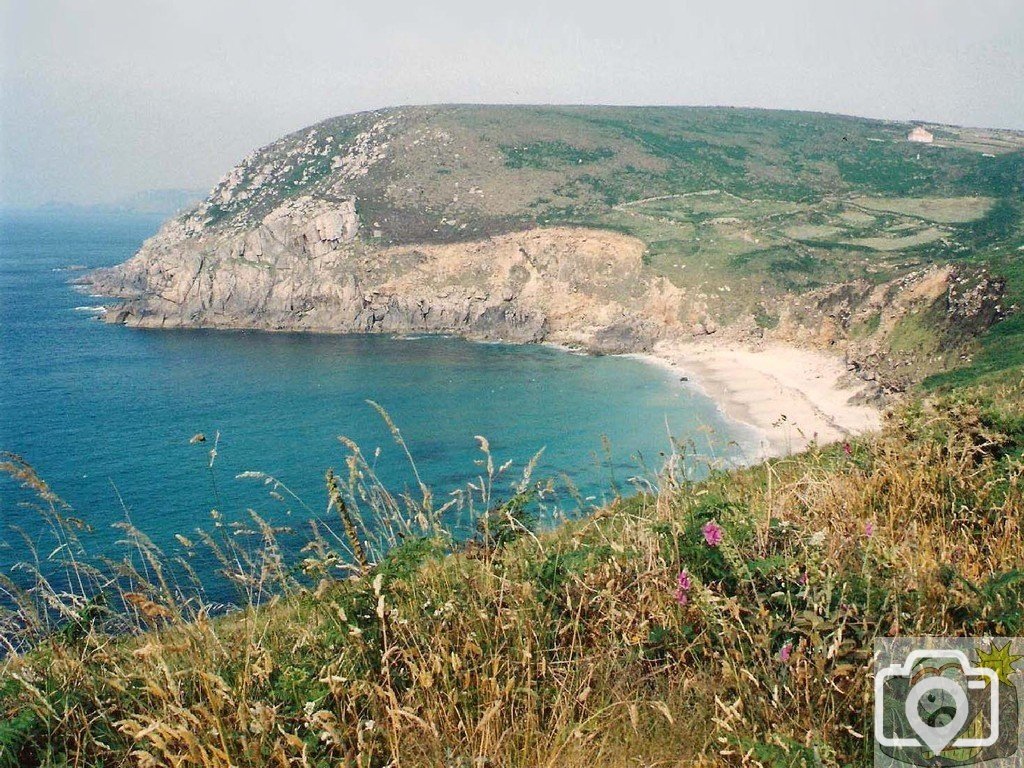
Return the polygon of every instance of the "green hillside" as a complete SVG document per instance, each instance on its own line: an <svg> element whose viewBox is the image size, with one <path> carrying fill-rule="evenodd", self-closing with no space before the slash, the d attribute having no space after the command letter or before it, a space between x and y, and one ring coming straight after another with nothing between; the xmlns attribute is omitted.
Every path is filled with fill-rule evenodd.
<svg viewBox="0 0 1024 768"><path fill-rule="evenodd" d="M1009 278L1006 313L1024 297L1018 264L1024 242L1024 133L930 125L936 141L928 146L907 141L908 124L823 114L725 108L438 106L398 108L329 119L286 137L250 155L213 192L191 220L213 230L250 226L288 199L304 196L327 200L355 197L365 246L465 241L537 226L576 225L614 229L644 241L647 269L700 296L712 317L727 324L749 314L767 328L777 321L779 299L857 279L874 285L939 262L989 268ZM999 353L982 352L976 371L996 370L1018 359L1005 351L1007 334L1018 340L1015 320L997 331Z"/></svg>

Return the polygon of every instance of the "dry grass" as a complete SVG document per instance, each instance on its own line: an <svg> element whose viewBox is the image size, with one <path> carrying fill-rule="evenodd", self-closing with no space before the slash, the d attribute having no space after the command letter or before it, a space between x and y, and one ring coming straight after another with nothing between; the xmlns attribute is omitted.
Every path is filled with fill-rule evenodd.
<svg viewBox="0 0 1024 768"><path fill-rule="evenodd" d="M992 198L979 196L961 197L921 197L879 198L863 196L854 198L850 202L855 205L874 211L886 212L942 223L966 223L978 220L985 216L995 202Z"/></svg>
<svg viewBox="0 0 1024 768"><path fill-rule="evenodd" d="M785 236L796 240L830 240L844 231L841 228L828 225L819 225L807 224L790 227L784 230Z"/></svg>
<svg viewBox="0 0 1024 768"><path fill-rule="evenodd" d="M930 227L921 231L900 237L886 236L859 238L842 241L846 244L870 248L879 251L895 251L914 247L936 241L943 237L944 232L934 227Z"/></svg>
<svg viewBox="0 0 1024 768"><path fill-rule="evenodd" d="M845 765L871 762L866 733L868 664L875 635L1013 633L1022 630L1023 416L1019 385L979 398L910 406L878 436L853 445L832 447L691 483L667 468L657 486L544 534L533 532L529 512L543 489L526 474L505 502L494 495L502 474L486 451L481 479L465 495L481 531L470 543L454 542L440 529L428 490L416 499L388 495L354 451L348 481L332 484L333 505L350 517L339 540L321 537L296 569L280 561L271 530L246 567L235 570L253 604L220 619L161 585L159 555L137 539L134 546L150 561L149 579L122 582L118 623L81 600L35 585L4 618L9 644L31 635L34 649L7 657L0 667L0 765L307 765L400 766ZM45 514L58 514L60 503L29 469L9 459L7 468L38 489ZM337 566L356 561L340 543L355 536L372 562L339 579ZM724 531L720 545L710 546L701 531L711 520ZM681 601L676 579L683 570L692 582Z"/></svg>

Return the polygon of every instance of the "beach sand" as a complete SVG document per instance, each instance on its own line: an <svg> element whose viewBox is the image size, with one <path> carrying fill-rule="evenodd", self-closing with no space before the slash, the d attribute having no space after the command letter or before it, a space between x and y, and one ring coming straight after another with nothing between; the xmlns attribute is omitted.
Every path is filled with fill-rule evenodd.
<svg viewBox="0 0 1024 768"><path fill-rule="evenodd" d="M881 425L882 410L872 406L849 403L850 398L863 391L867 385L849 386L846 366L841 358L824 352L778 344L767 344L755 350L734 344L703 341L664 341L657 344L650 354L637 356L669 368L681 377L686 377L716 402L727 417L752 427L761 435L754 459L803 451L813 441L823 445L876 429Z"/></svg>

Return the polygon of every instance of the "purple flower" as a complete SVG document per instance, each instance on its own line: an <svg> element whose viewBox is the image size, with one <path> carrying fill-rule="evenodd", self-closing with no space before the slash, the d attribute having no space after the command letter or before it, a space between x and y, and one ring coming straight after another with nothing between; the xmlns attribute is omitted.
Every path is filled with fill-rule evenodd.
<svg viewBox="0 0 1024 768"><path fill-rule="evenodd" d="M781 649L779 654L780 660L784 663L788 663L791 656L792 650L792 642L787 642Z"/></svg>
<svg viewBox="0 0 1024 768"><path fill-rule="evenodd" d="M844 453L848 456L852 456L852 445L848 442L843 443L843 449Z"/></svg>
<svg viewBox="0 0 1024 768"><path fill-rule="evenodd" d="M864 527L864 535L868 538L873 537L875 530L873 522L867 522Z"/></svg>
<svg viewBox="0 0 1024 768"><path fill-rule="evenodd" d="M691 577L685 569L678 574L677 581L677 588L675 594L676 601L681 605L686 605L688 602L688 594L693 585Z"/></svg>
<svg viewBox="0 0 1024 768"><path fill-rule="evenodd" d="M805 571L800 574L798 578L798 583L802 586L807 585L808 581L808 573Z"/></svg>
<svg viewBox="0 0 1024 768"><path fill-rule="evenodd" d="M723 542L723 529L713 520L707 522L702 528L702 533L707 544L712 547L717 547Z"/></svg>

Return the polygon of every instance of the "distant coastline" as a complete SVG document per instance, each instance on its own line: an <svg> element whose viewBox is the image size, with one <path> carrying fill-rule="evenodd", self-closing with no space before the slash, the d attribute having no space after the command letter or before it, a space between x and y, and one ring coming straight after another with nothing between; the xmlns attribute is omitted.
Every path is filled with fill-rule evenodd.
<svg viewBox="0 0 1024 768"><path fill-rule="evenodd" d="M1013 247L1019 205L1005 181L1018 171L1024 133L926 125L934 144L908 142L909 123L799 112L723 108L469 105L426 105L384 109L328 118L255 150L225 174L204 201L166 223L130 259L75 280L109 299L105 321L140 328L239 328L316 333L449 334L476 341L553 343L597 354L644 354L686 373L734 420L759 429L761 455L783 455L817 443L842 441L881 425L880 409L924 381L973 359L979 340L1020 306L994 258L961 258ZM976 160L1000 152L1000 165Z"/></svg>
<svg viewBox="0 0 1024 768"><path fill-rule="evenodd" d="M34 205L0 206L0 215L77 216L95 216L126 215L155 216L166 218L176 215L200 202L208 192L203 189L154 189L140 191L136 193L110 202L90 203L86 204L63 201L55 201Z"/></svg>

